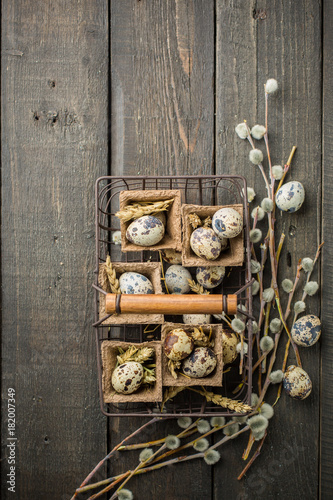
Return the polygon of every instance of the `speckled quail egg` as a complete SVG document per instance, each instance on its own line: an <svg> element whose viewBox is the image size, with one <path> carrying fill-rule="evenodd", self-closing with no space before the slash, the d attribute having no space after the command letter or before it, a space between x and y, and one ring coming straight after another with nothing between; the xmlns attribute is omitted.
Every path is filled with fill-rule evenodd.
<svg viewBox="0 0 333 500"><path fill-rule="evenodd" d="M238 343L238 340L236 335L231 330L223 329L222 336L223 361L223 364L229 364L231 363L237 358L238 354L236 347Z"/></svg>
<svg viewBox="0 0 333 500"><path fill-rule="evenodd" d="M316 316L311 314L302 317L295 322L292 328L291 333L293 339L295 343L301 346L309 347L315 344L318 340L321 334L321 324L320 319Z"/></svg>
<svg viewBox="0 0 333 500"><path fill-rule="evenodd" d="M210 267L198 267L196 270L196 278L198 282L202 286L207 289L212 289L218 286L222 282L225 275L225 267L221 266L212 266Z"/></svg>
<svg viewBox="0 0 333 500"><path fill-rule="evenodd" d="M277 191L275 199L277 207L281 210L287 212L294 212L300 209L304 201L305 195L305 191L303 186L300 182L296 181L291 181L281 186L281 188Z"/></svg>
<svg viewBox="0 0 333 500"><path fill-rule="evenodd" d="M166 249L161 251L162 257L164 261L169 263L172 264L181 264L182 262L182 256L181 252L177 252L176 250L172 249Z"/></svg>
<svg viewBox="0 0 333 500"><path fill-rule="evenodd" d="M152 215L157 218L161 221L164 226L166 225L166 216L164 211L160 211L162 212L159 212L155 214Z"/></svg>
<svg viewBox="0 0 333 500"><path fill-rule="evenodd" d="M177 294L185 294L190 292L190 286L188 280L192 280L192 277L190 273L187 269L180 265L171 265L167 270L165 274L165 282L168 289L170 293Z"/></svg>
<svg viewBox="0 0 333 500"><path fill-rule="evenodd" d="M217 358L214 352L210 348L206 347L196 347L190 355L190 356L185 359L182 364L182 369L183 373L193 378L198 378L205 377L212 373L217 364Z"/></svg>
<svg viewBox="0 0 333 500"><path fill-rule="evenodd" d="M153 286L150 280L145 276L139 273L135 272L125 272L120 276L119 280L119 284L121 293L126 294L153 294L154 290Z"/></svg>
<svg viewBox="0 0 333 500"><path fill-rule="evenodd" d="M126 231L126 238L131 242L137 245L147 247L152 246L156 244L162 240L165 232L165 227L163 223L157 218L148 214L147 216L143 216L133 221L128 227Z"/></svg>
<svg viewBox="0 0 333 500"><path fill-rule="evenodd" d="M194 342L190 334L181 328L177 328L170 331L166 336L164 342L164 352L166 356L170 359L174 361L179 361L187 357L192 351L194 347Z"/></svg>
<svg viewBox="0 0 333 500"><path fill-rule="evenodd" d="M183 322L186 324L195 325L199 325L210 324L211 322L211 315L207 314L184 314L183 317Z"/></svg>
<svg viewBox="0 0 333 500"><path fill-rule="evenodd" d="M284 375L283 383L283 387L287 394L292 398L302 400L308 397L311 392L312 388L312 384L311 380L309 376L303 369L299 367L294 365L290 365L287 369Z"/></svg>
<svg viewBox="0 0 333 500"><path fill-rule="evenodd" d="M241 214L232 207L225 207L220 209L213 215L212 222L212 228L219 237L228 238L233 238L240 234L243 228L243 218Z"/></svg>
<svg viewBox="0 0 333 500"><path fill-rule="evenodd" d="M143 377L143 369L141 364L136 362L125 362L117 367L112 374L112 385L116 392L124 394L130 394L137 390L141 384Z"/></svg>
<svg viewBox="0 0 333 500"><path fill-rule="evenodd" d="M214 260L218 258L220 254L222 247L221 241L215 233L211 228L199 227L192 232L190 239L190 245L194 253L199 257L204 258L208 260Z"/></svg>

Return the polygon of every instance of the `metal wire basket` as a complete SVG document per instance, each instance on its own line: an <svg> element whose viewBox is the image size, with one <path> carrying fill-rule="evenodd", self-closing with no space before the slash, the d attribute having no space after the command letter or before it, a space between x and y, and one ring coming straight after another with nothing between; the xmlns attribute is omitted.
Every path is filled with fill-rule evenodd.
<svg viewBox="0 0 333 500"><path fill-rule="evenodd" d="M249 222L246 179L241 176L222 175L218 176L173 176L157 177L151 176L129 177L105 176L97 179L95 189L96 261L95 276L95 326L100 400L101 410L105 416L131 416L150 417L157 413L161 417L166 418L184 416L196 417L237 415L234 411L218 406L199 394L189 390L182 391L162 406L161 403L137 403L105 404L103 399L102 384L103 369L101 355L101 343L106 340L116 340L130 342L141 342L161 339L161 325L154 326L129 324L123 325L103 325L105 318L99 318L99 303L101 290L98 281L99 265L104 262L109 253L112 262L134 262L161 261L159 252L150 251L130 252L122 253L119 245L115 245L112 239L112 234L119 230L120 224L115 214L119 208L119 195L121 191L132 190L172 190L176 189L181 191L184 203L211 206L233 204L242 204L244 216L244 264L230 269L221 286L223 294L237 294L239 303L245 306L244 319L248 321L244 339L248 345L248 352L244 356L241 375L237 361L223 373L223 387L205 388L225 397L250 404L252 381L252 306L250 257ZM172 317L166 320L178 322Z"/></svg>

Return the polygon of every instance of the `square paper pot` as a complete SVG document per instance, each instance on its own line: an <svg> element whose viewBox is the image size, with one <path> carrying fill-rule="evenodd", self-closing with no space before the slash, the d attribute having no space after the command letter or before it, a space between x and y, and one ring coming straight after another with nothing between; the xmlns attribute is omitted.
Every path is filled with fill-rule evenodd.
<svg viewBox="0 0 333 500"><path fill-rule="evenodd" d="M212 373L206 377L200 378L189 378L178 374L177 379L173 378L168 368L168 362L169 360L164 353L163 345L166 335L172 330L176 328L181 328L186 330L193 329L193 325L189 325L170 323L165 323L162 327L161 337L162 351L162 367L163 385L166 386L222 386L223 367L222 344L222 325L203 325L202 328L205 334L209 333L211 327L212 329L212 338L215 344L213 350L217 357L217 365Z"/></svg>
<svg viewBox="0 0 333 500"><path fill-rule="evenodd" d="M116 262L111 264L116 272L118 278L120 274L130 271L139 273L147 277L151 281L156 294L162 294L161 279L161 267L160 263L128 263ZM164 322L164 315L160 314L137 314L125 313L123 314L115 314L111 316L102 323L102 325L140 324L160 324ZM105 309L105 295L100 293L99 296L99 319L103 318L106 314ZM99 283L102 284L102 268L103 264L100 264L99 269ZM110 289L107 290L109 294Z"/></svg>
<svg viewBox="0 0 333 500"><path fill-rule="evenodd" d="M101 346L102 368L102 385L103 399L105 403L119 403L150 402L158 402L162 401L162 381L161 358L161 344L157 341L148 342L137 344L115 341L104 341ZM155 354L152 362L156 364L156 381L154 385L150 386L141 386L138 390L131 394L119 394L113 389L111 381L112 374L117 365L118 346L125 350L132 345L135 345L139 347L150 347L154 349Z"/></svg>
<svg viewBox="0 0 333 500"><path fill-rule="evenodd" d="M144 190L138 191L131 190L120 192L119 198L120 210L124 209L128 205L135 202L153 202L162 201L174 198L174 200L169 208L165 213L166 217L166 223L165 234L162 240L155 245L148 247L137 245L132 243L126 239L126 230L133 220L125 222L120 221L121 233L121 248L123 252L133 251L154 250L173 249L180 252L182 244L181 243L181 194L179 190Z"/></svg>
<svg viewBox="0 0 333 500"><path fill-rule="evenodd" d="M244 253L243 230L239 235L234 238L229 239L229 245L226 250L222 251L216 260L208 260L197 256L190 247L190 240L193 229L189 222L188 217L189 214L197 214L202 220L208 216L212 217L216 211L222 208L229 207L234 208L237 212L243 216L243 204L237 204L235 205L212 206L182 205L183 234L182 263L186 267L199 266L242 266L244 258Z"/></svg>

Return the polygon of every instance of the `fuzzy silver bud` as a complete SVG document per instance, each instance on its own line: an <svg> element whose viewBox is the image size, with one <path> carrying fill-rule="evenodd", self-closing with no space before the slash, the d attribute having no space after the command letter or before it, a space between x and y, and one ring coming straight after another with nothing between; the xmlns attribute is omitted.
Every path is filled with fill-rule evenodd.
<svg viewBox="0 0 333 500"><path fill-rule="evenodd" d="M272 384L277 384L282 382L284 377L284 374L282 370L276 370L270 373L272 374L269 375L269 379Z"/></svg>
<svg viewBox="0 0 333 500"><path fill-rule="evenodd" d="M248 202L252 202L254 199L256 195L256 194L253 188L251 187L247 187L247 196Z"/></svg>
<svg viewBox="0 0 333 500"><path fill-rule="evenodd" d="M260 272L261 270L261 264L258 262L252 259L251 260L251 272L252 274L256 274Z"/></svg>
<svg viewBox="0 0 333 500"><path fill-rule="evenodd" d="M280 319L279 318L275 318L271 320L269 327L271 332L274 333L278 333L280 331L282 323Z"/></svg>
<svg viewBox="0 0 333 500"><path fill-rule="evenodd" d="M245 342L243 342L243 353L246 354L247 354L248 350L248 344ZM242 348L242 344L240 341L236 346L236 350L239 354L241 352Z"/></svg>
<svg viewBox="0 0 333 500"><path fill-rule="evenodd" d="M309 272L313 270L314 262L311 258L306 257L302 259L301 264L302 267L305 272Z"/></svg>
<svg viewBox="0 0 333 500"><path fill-rule="evenodd" d="M292 291L293 287L293 282L289 279L284 279L282 282L282 286L283 290L287 293L290 293Z"/></svg>
<svg viewBox="0 0 333 500"><path fill-rule="evenodd" d="M253 296L257 294L259 292L260 286L259 282L256 280L255 280L252 285L251 288L252 294Z"/></svg>
<svg viewBox="0 0 333 500"><path fill-rule="evenodd" d="M304 301L297 301L294 305L294 311L297 315L298 314L302 312L305 311L306 306Z"/></svg>
<svg viewBox="0 0 333 500"><path fill-rule="evenodd" d="M265 216L265 213L263 209L259 206L258 206L251 211L251 216L254 220L256 216L257 218L258 221L262 220Z"/></svg>
<svg viewBox="0 0 333 500"><path fill-rule="evenodd" d="M247 127L245 123L240 123L235 127L235 131L238 136L242 139L246 139L248 136L249 135Z"/></svg>
<svg viewBox="0 0 333 500"><path fill-rule="evenodd" d="M237 318L234 318L231 322L231 327L236 333L240 333L244 332L245 328L245 323L241 320Z"/></svg>
<svg viewBox="0 0 333 500"><path fill-rule="evenodd" d="M313 295L318 291L319 287L318 283L314 281L309 281L304 287L304 291L307 295L311 296Z"/></svg>
<svg viewBox="0 0 333 500"><path fill-rule="evenodd" d="M261 150L257 149L252 149L249 154L249 158L250 162L256 165L259 165L263 160L263 154Z"/></svg>
<svg viewBox="0 0 333 500"><path fill-rule="evenodd" d="M260 407L259 412L260 410L260 415L264 417L268 420L273 417L274 413L274 410L272 406L267 403L265 403Z"/></svg>
<svg viewBox="0 0 333 500"><path fill-rule="evenodd" d="M204 455L204 461L209 465L213 465L217 463L220 459L221 457L220 453L216 450L212 449L213 450L207 450Z"/></svg>
<svg viewBox="0 0 333 500"><path fill-rule="evenodd" d="M200 434L204 434L208 432L211 429L210 424L207 420L201 419L197 422L197 429Z"/></svg>
<svg viewBox="0 0 333 500"><path fill-rule="evenodd" d="M274 205L273 201L269 198L264 198L261 203L261 207L264 211L265 212L271 212L273 209Z"/></svg>
<svg viewBox="0 0 333 500"><path fill-rule="evenodd" d="M252 137L258 140L262 139L264 136L266 132L266 128L264 126L260 125L256 124L258 125L253 126L251 130L251 133Z"/></svg>
<svg viewBox="0 0 333 500"><path fill-rule="evenodd" d="M265 85L265 90L267 94L272 94L276 92L278 88L278 84L277 80L273 79L268 79Z"/></svg>
<svg viewBox="0 0 333 500"><path fill-rule="evenodd" d="M276 165L272 167L272 174L274 179L279 180L283 177L284 171L283 167L280 165Z"/></svg>
<svg viewBox="0 0 333 500"><path fill-rule="evenodd" d="M221 416L215 416L210 419L210 423L212 427L221 427L225 425L225 417Z"/></svg>
<svg viewBox="0 0 333 500"><path fill-rule="evenodd" d="M272 350L274 346L274 341L271 337L267 336L264 336L260 341L260 347L263 352L268 352Z"/></svg>
<svg viewBox="0 0 333 500"><path fill-rule="evenodd" d="M237 422L235 422L230 425L229 425L223 429L223 433L227 436L232 436L238 432L239 430L239 423Z"/></svg>
<svg viewBox="0 0 333 500"><path fill-rule="evenodd" d="M272 302L275 296L275 293L273 288L266 288L263 292L263 300L268 303L268 302Z"/></svg>
<svg viewBox="0 0 333 500"><path fill-rule="evenodd" d="M250 241L253 243L258 243L262 238L262 232L260 229L256 228L251 230L250 231Z"/></svg>

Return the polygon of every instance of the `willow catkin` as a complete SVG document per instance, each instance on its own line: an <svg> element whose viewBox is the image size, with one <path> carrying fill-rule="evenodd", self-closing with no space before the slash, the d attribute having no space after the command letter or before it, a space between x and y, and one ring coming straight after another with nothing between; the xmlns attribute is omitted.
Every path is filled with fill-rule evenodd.
<svg viewBox="0 0 333 500"><path fill-rule="evenodd" d="M145 215L151 215L159 212L168 210L170 205L174 199L165 200L151 203L152 202L141 203L137 203L129 205L120 210L115 214L122 222L126 222L132 219L136 219L141 217Z"/></svg>

